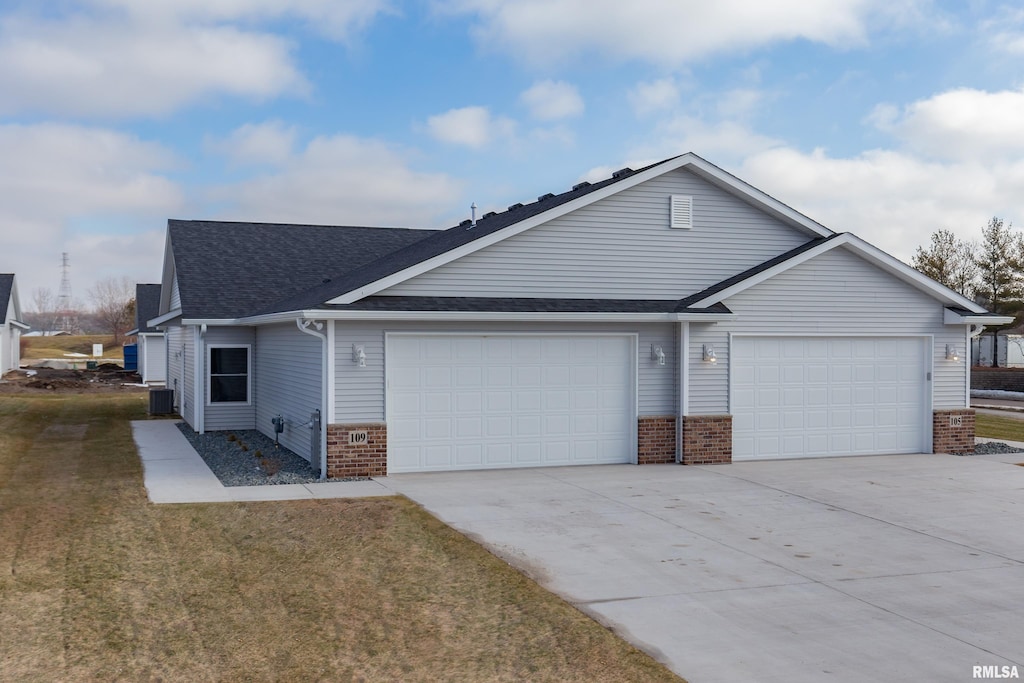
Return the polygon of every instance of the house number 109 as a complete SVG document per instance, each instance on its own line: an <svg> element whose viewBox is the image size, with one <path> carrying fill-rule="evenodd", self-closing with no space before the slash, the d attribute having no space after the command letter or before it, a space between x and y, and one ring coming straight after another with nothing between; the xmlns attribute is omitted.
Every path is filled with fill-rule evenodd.
<svg viewBox="0 0 1024 683"><path fill-rule="evenodd" d="M364 444L368 443L368 431L349 431L349 444Z"/></svg>

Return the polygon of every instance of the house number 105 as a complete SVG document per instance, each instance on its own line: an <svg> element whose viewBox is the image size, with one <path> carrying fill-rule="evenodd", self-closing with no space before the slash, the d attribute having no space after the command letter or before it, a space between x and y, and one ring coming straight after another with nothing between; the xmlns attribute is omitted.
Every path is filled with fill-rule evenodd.
<svg viewBox="0 0 1024 683"><path fill-rule="evenodd" d="M952 415L949 419L949 423L951 427L959 427L963 426L963 415Z"/></svg>

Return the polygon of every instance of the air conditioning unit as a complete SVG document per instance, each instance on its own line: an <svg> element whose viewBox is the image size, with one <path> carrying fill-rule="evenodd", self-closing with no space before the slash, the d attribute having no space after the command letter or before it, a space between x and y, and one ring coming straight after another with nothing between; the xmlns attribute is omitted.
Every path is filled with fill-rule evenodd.
<svg viewBox="0 0 1024 683"><path fill-rule="evenodd" d="M174 390L165 388L152 388L149 393L149 414L154 415L168 415L174 412L173 398L174 396Z"/></svg>

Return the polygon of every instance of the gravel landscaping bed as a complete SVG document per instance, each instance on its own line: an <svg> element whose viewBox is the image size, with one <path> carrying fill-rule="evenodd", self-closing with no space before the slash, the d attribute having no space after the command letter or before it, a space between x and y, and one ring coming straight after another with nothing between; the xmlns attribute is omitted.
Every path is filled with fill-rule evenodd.
<svg viewBox="0 0 1024 683"><path fill-rule="evenodd" d="M275 447L274 441L255 430L247 430L207 432L201 436L184 423L177 423L178 428L199 454L224 486L241 486L313 483L319 480L307 461L283 446Z"/></svg>
<svg viewBox="0 0 1024 683"><path fill-rule="evenodd" d="M976 444L975 448L974 455L1001 454L1024 452L1024 449L1017 448L1002 442L988 442ZM971 452L965 455L972 455Z"/></svg>

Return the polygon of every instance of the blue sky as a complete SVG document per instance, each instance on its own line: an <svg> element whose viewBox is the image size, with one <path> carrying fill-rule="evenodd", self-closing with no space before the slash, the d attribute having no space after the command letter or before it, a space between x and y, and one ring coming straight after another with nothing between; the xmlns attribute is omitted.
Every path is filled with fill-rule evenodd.
<svg viewBox="0 0 1024 683"><path fill-rule="evenodd" d="M59 287L61 251L70 251L77 298L98 278L123 275L139 281L158 281L167 217L443 228L468 216L470 203L491 210L687 151L693 151L831 228L856 233L905 261L939 227L973 238L992 214L1020 224L1024 217L1024 10L1011 3L908 0L748 1L604 0L65 0L47 3L8 0L0 6L0 270L17 272L26 308L35 287Z"/></svg>

